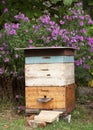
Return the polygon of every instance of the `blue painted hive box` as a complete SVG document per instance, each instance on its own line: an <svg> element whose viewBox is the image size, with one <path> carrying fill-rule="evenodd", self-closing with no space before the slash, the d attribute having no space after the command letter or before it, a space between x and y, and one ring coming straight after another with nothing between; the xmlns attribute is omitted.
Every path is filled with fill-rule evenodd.
<svg viewBox="0 0 93 130"><path fill-rule="evenodd" d="M33 48L29 49L29 48L24 49L25 59L25 93L26 109L26 113L30 113L33 111L38 111L44 109L50 110L51 109L56 110L60 110L65 112L69 112L74 109L75 105L75 90L74 86L75 82L74 69L74 49L69 47L56 47L58 48L52 47L44 47L46 48L40 47L35 47L37 48Z"/></svg>

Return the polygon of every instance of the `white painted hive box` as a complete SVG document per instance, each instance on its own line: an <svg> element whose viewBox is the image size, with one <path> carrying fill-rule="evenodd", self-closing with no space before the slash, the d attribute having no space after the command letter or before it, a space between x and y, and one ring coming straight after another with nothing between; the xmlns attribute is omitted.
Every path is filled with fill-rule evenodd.
<svg viewBox="0 0 93 130"><path fill-rule="evenodd" d="M74 77L74 50L70 48L33 48L30 50L25 50L25 86L62 86L71 84L75 82Z"/></svg>

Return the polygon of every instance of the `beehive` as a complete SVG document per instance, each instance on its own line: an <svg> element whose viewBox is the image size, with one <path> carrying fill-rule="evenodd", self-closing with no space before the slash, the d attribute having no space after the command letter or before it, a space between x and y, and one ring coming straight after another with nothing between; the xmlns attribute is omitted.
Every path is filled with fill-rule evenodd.
<svg viewBox="0 0 93 130"><path fill-rule="evenodd" d="M26 113L30 113L33 111L38 111L44 109L51 110L61 110L65 112L69 112L73 110L75 106L75 90L74 86L75 82L74 75L74 49L69 47L56 47L58 48L52 47L53 48L46 47L48 48L36 47L38 48L26 49L24 50L25 58L25 95L26 109Z"/></svg>

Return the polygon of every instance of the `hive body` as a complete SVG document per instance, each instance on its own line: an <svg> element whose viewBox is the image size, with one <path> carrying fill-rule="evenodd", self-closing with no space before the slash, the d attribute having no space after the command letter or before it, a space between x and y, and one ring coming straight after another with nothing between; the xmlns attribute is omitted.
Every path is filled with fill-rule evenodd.
<svg viewBox="0 0 93 130"><path fill-rule="evenodd" d="M26 109L26 113L28 113L32 111L44 109L51 110L49 109L57 110L61 110L67 112L69 112L73 110L75 106L75 90L74 86L75 82L74 75L74 49L70 48L61 47L59 48L41 48L25 49L25 92Z"/></svg>

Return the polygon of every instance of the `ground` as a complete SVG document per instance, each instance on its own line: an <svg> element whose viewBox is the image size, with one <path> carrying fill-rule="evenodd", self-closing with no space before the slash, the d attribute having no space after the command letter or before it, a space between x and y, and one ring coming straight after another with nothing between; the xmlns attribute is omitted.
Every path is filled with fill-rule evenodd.
<svg viewBox="0 0 93 130"><path fill-rule="evenodd" d="M76 103L77 105L76 104L76 109L73 111L71 113L72 119L71 117L71 122L69 123L62 117L61 116L59 122L55 122L51 124L46 124L48 125L44 128L43 129L46 130L93 130L93 109L91 103L89 104L90 103L84 104ZM27 126L26 127L26 122L24 114L20 115L16 113L13 107L14 106L9 103L8 104L8 105L1 104L0 107L0 130L18 130L16 129L21 130L30 130L32 129ZM43 130L41 129L43 128L38 127L40 128L36 128L35 130Z"/></svg>

